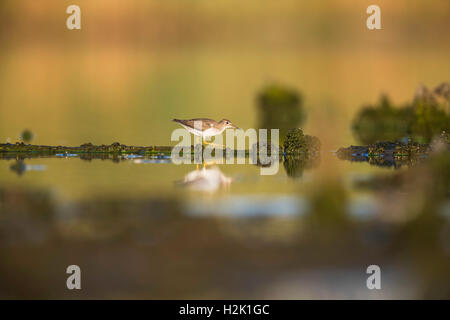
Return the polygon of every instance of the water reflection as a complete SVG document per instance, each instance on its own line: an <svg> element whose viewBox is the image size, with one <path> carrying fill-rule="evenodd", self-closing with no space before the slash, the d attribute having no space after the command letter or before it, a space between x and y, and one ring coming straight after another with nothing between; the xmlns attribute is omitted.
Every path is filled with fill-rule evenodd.
<svg viewBox="0 0 450 320"><path fill-rule="evenodd" d="M73 158L77 158L81 160L89 161L94 160L110 160L114 162L124 161L129 160L135 160L135 163L148 163L145 161L139 162L139 160L164 160L163 163L171 163L170 159L170 155L164 154L164 153L148 155L142 154L132 154L110 153L81 153L77 154L67 153L62 153L53 155L49 155L41 153L23 153L19 152L15 153L13 152L1 153L0 151L0 160L22 160L42 158L64 159ZM156 163L154 162L147 162L150 163Z"/></svg>
<svg viewBox="0 0 450 320"><path fill-rule="evenodd" d="M138 164L160 164L158 163L170 164L171 162L170 156L166 158L162 158L144 159L137 159L133 161L133 163Z"/></svg>
<svg viewBox="0 0 450 320"><path fill-rule="evenodd" d="M410 157L395 157L391 155L387 155L375 157L372 157L365 153L341 154L343 153L336 152L335 154L340 160L344 160L352 162L367 162L369 165L384 168L388 168L399 169L403 167L410 167L414 166L423 160L426 156Z"/></svg>
<svg viewBox="0 0 450 320"><path fill-rule="evenodd" d="M18 176L21 176L26 170L26 166L23 160L17 160L15 163L10 166L10 170L17 173Z"/></svg>
<svg viewBox="0 0 450 320"><path fill-rule="evenodd" d="M0 296L31 298L70 297L53 270L62 270L74 261L88 268L91 277L84 280L87 287L96 289L81 292L83 297L190 298L196 297L215 298L294 298L347 297L370 298L377 297L365 287L365 269L369 264L380 263L386 275L385 287L391 290L386 297L409 298L433 297L448 298L450 258L447 180L441 180L448 175L448 153L429 156L430 164L405 170L386 172L386 177L372 181L373 175L363 181L367 186L344 183L346 176L323 180L288 179L288 168L301 168L305 170L316 167L297 159L281 158L287 174L282 173L277 177L261 177L254 166L200 165L198 170L186 171L187 166L153 162L171 160L163 156L140 156L118 155L99 158L120 163L116 165L99 161L85 163L90 158L51 158L45 177L55 176L56 166L61 165L64 176L80 162L84 170L68 176L91 176L94 170L106 168L102 176L119 181L120 172L136 171L138 177L148 174L144 182L146 188L153 179L158 186L167 181L172 192L164 197L149 190L141 198L131 193L96 192L88 199L63 201L55 190L55 182L50 187L29 185L11 174L12 180L24 182L9 185L2 180L0 190ZM14 159L13 165L21 172L29 159ZM184 193L173 187L173 181L179 178L178 187L208 194ZM22 280L30 265L36 266L26 282ZM282 187L288 184L295 186L294 191L289 193ZM246 169L243 180L231 179ZM324 157L322 161L339 161L334 157ZM399 275L406 275L407 287ZM232 184L229 192L220 192ZM154 173L167 169L159 176ZM117 184L123 192L124 184ZM291 169L295 173L302 169Z"/></svg>
<svg viewBox="0 0 450 320"><path fill-rule="evenodd" d="M287 175L292 178L296 179L302 177L305 170L313 169L318 167L320 163L320 158L318 153L315 157L297 156L285 156L283 162L283 166Z"/></svg>
<svg viewBox="0 0 450 320"><path fill-rule="evenodd" d="M173 164L170 154L143 155L145 154L111 154L103 153L57 154L53 156L44 155L29 153L19 154L21 153L0 153L0 160L15 160L16 162L10 166L10 170L15 172L20 175L27 171L41 171L46 170L46 166L40 165L26 165L24 160L37 159L70 159L77 158L84 161L101 160L109 160L116 163L128 161L135 164ZM317 153L312 156L293 156L289 155L281 156L266 157L268 163L261 163L259 156L255 165L262 167L268 167L273 166L273 161L278 161L281 167L282 163L284 170L288 176L295 179L302 177L305 170L310 170L316 168L320 165L320 154ZM250 163L250 156L247 154L238 153L234 156L227 156L221 163L232 163L241 165ZM187 179L209 179L214 176L213 172L219 167L215 167L213 171L206 170L206 173L199 173L193 174ZM198 164L217 163L215 157L205 158ZM195 163L192 157L190 162Z"/></svg>
<svg viewBox="0 0 450 320"><path fill-rule="evenodd" d="M19 176L22 176L25 172L30 171L44 171L46 170L46 166L40 165L27 165L24 160L18 159L20 160L16 160L10 167L10 170L14 172Z"/></svg>
<svg viewBox="0 0 450 320"><path fill-rule="evenodd" d="M196 191L200 191L212 193L217 191L222 188L226 188L232 183L232 178L224 175L217 165L209 168L205 166L201 169L194 170L185 175L184 180L177 182L177 185L181 186L188 189Z"/></svg>

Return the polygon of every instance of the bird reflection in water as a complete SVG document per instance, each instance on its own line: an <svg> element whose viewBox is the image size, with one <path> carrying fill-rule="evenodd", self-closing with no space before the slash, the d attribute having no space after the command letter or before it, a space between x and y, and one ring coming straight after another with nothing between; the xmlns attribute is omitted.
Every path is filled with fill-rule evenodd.
<svg viewBox="0 0 450 320"><path fill-rule="evenodd" d="M201 169L197 169L192 171L185 175L184 180L176 182L177 184L191 190L204 192L213 193L221 189L227 189L232 182L232 178L224 175L217 165L209 168L205 166Z"/></svg>

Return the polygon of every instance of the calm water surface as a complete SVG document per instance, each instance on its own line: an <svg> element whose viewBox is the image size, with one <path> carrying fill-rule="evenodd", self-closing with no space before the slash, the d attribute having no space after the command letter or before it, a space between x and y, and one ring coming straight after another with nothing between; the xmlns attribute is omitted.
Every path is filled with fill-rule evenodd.
<svg viewBox="0 0 450 320"><path fill-rule="evenodd" d="M253 165L217 165L196 169L196 165L175 165L166 159L126 158L118 161L94 159L87 161L74 156L0 161L1 215L0 233L1 277L0 295L4 297L71 297L72 293L65 289L65 266L78 263L83 271L83 291L76 295L87 297L187 298L408 298L446 296L445 284L448 279L442 266L449 263L448 218L437 217L441 223L437 226L432 218L427 218L420 229L415 228L414 217L393 218L398 213L390 207L391 202L376 192L358 189L354 183L378 174L394 174L394 169L338 160L331 152L323 151L319 163L312 168L305 168L296 178L290 177L282 162L278 174L271 176L260 176L260 167ZM366 267L372 264L381 265L383 273L383 291L371 291L366 288Z"/></svg>

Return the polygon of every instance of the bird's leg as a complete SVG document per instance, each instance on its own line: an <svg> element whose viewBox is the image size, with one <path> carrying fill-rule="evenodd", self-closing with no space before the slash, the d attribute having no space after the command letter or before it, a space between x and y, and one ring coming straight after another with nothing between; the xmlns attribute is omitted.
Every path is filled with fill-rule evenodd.
<svg viewBox="0 0 450 320"><path fill-rule="evenodd" d="M210 142L209 142L205 140L204 141L204 142L206 145L210 145L217 148L226 148L222 145L220 145Z"/></svg>
<svg viewBox="0 0 450 320"><path fill-rule="evenodd" d="M201 147L203 151L203 137L201 136L194 136L195 142L194 160L194 161L196 164L196 170L199 170L199 164L197 160L198 160L196 156L196 152L198 139L200 139L202 143Z"/></svg>

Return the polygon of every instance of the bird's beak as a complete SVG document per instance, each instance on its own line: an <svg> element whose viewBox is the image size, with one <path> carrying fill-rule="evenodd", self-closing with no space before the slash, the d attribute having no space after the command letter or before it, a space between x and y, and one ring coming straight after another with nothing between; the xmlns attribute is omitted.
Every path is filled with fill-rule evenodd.
<svg viewBox="0 0 450 320"><path fill-rule="evenodd" d="M232 127L238 130L240 130L240 128L236 126L233 124L232 123Z"/></svg>

